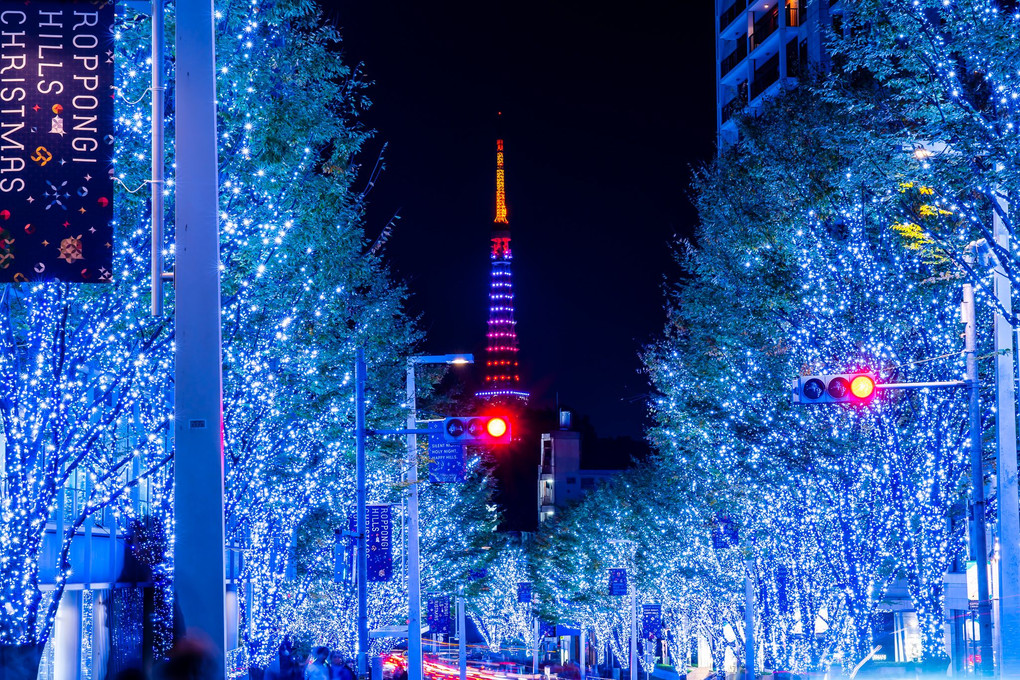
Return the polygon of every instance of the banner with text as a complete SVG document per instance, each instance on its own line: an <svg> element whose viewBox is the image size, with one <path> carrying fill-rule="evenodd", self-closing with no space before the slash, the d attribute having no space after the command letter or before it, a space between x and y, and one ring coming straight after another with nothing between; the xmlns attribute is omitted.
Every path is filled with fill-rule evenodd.
<svg viewBox="0 0 1020 680"><path fill-rule="evenodd" d="M531 603L532 599L531 582L520 582L517 587L517 599L518 603Z"/></svg>
<svg viewBox="0 0 1020 680"><path fill-rule="evenodd" d="M427 606L427 621L429 628L429 632L435 634L448 634L452 632L451 619L450 613L451 601L450 596L433 596L428 599Z"/></svg>
<svg viewBox="0 0 1020 680"><path fill-rule="evenodd" d="M644 638L650 640L656 640L661 637L661 633L662 613L660 604L644 604L642 607L642 629Z"/></svg>
<svg viewBox="0 0 1020 680"><path fill-rule="evenodd" d="M419 447L425 449L423 453L429 461L429 477L431 483L456 483L465 481L465 445L447 441L445 437L443 421L435 421L428 424L429 434L423 441L419 440Z"/></svg>
<svg viewBox="0 0 1020 680"><path fill-rule="evenodd" d="M30 2L1 1L0 6L0 32L2 36L0 67L3 89L0 98L0 283L39 280L104 283L112 280L113 233L114 47L113 33L114 9L113 2L74 2L70 0L34 0Z"/></svg>
<svg viewBox="0 0 1020 680"><path fill-rule="evenodd" d="M366 505L366 530L368 582L382 582L389 581L392 577L393 570L392 551L392 513L390 505Z"/></svg>

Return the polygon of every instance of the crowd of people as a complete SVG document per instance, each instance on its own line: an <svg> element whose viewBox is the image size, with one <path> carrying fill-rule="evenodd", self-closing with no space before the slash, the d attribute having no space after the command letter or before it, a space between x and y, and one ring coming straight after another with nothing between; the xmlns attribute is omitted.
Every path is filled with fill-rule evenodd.
<svg viewBox="0 0 1020 680"><path fill-rule="evenodd" d="M328 647L321 645L313 647L310 655L305 656L297 650L291 638L286 636L280 646L277 657L266 671L264 680L356 680L356 674L342 654L336 650L330 651Z"/></svg>

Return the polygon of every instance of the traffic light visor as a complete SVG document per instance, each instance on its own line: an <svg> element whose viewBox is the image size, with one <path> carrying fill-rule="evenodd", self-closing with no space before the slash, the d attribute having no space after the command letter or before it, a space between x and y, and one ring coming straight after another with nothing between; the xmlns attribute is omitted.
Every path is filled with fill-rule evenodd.
<svg viewBox="0 0 1020 680"><path fill-rule="evenodd" d="M860 399L866 399L872 396L875 390L875 382L870 376L864 375L859 375L853 379L850 389L853 395Z"/></svg>
<svg viewBox="0 0 1020 680"><path fill-rule="evenodd" d="M506 420L499 417L494 417L488 420L486 427L489 435L496 438L502 437L508 431L508 424Z"/></svg>

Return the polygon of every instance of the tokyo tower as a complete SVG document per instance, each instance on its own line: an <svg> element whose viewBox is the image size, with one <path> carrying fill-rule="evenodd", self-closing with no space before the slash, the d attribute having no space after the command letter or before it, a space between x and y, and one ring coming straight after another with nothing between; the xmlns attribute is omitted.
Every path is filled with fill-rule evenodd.
<svg viewBox="0 0 1020 680"><path fill-rule="evenodd" d="M512 258L510 226L506 215L503 139L498 139L496 153L496 192L495 217L491 232L491 274L484 388L475 394L479 398L502 401L515 400L527 401L529 394L521 389L518 358L518 346L514 316L514 300L511 267Z"/></svg>

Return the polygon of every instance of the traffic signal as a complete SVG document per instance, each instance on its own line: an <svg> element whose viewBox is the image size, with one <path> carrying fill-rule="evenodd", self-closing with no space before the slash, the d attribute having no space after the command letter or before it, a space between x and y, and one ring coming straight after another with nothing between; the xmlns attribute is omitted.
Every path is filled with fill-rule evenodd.
<svg viewBox="0 0 1020 680"><path fill-rule="evenodd" d="M809 376L800 376L792 382L792 404L819 404L844 403L867 404L874 398L877 388L875 376L871 373L856 373Z"/></svg>
<svg viewBox="0 0 1020 680"><path fill-rule="evenodd" d="M472 416L470 417L453 417L444 419L444 436L447 441L455 442L460 444L483 445L508 444L511 440L511 431L509 419L504 416Z"/></svg>

